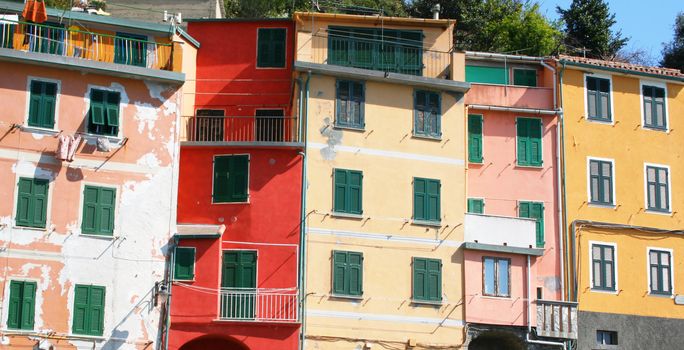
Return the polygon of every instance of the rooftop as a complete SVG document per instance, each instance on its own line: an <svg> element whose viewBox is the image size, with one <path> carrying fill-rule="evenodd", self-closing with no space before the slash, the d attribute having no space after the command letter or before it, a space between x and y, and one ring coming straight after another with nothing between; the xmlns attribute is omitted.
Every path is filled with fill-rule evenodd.
<svg viewBox="0 0 684 350"><path fill-rule="evenodd" d="M340 22L364 22L376 24L391 25L415 26L434 27L443 27L445 28L456 24L456 20L444 19L431 19L417 18L395 17L391 17L375 15L356 15L332 13L300 12L294 12L293 19L297 22L301 22L307 18L312 17L322 19L332 20Z"/></svg>
<svg viewBox="0 0 684 350"><path fill-rule="evenodd" d="M634 72L638 74L643 74L661 76L664 78L676 78L676 80L684 81L684 73L677 69L664 68L658 67L640 65L614 61L610 61L595 59L574 56L560 55L559 60L565 63L595 66L599 68L615 69Z"/></svg>

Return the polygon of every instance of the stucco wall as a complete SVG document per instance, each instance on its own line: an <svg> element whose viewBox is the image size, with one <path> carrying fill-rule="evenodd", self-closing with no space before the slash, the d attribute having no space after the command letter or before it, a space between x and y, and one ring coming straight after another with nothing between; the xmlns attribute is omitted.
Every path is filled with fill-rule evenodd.
<svg viewBox="0 0 684 350"><path fill-rule="evenodd" d="M579 328L579 337L577 344L577 349L608 350L618 349L631 350L646 349L654 347L665 350L674 350L682 348L681 340L678 336L684 326L684 320L659 317L646 317L594 312L579 312L578 318ZM596 330L618 331L618 345L598 345L596 339Z"/></svg>

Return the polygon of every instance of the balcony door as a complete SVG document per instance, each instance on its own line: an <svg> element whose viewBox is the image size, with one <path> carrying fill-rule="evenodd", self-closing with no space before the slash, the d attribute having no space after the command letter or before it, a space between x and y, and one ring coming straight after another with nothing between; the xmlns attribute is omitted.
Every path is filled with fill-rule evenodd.
<svg viewBox="0 0 684 350"><path fill-rule="evenodd" d="M191 126L192 128L191 134L193 138L192 141L198 141L213 142L224 141L224 110L204 109L198 109L194 121Z"/></svg>
<svg viewBox="0 0 684 350"><path fill-rule="evenodd" d="M257 252L252 250L229 250L223 252L221 292L221 300L220 319L250 320L255 318L256 286Z"/></svg>
<svg viewBox="0 0 684 350"><path fill-rule="evenodd" d="M256 124L255 130L256 141L267 142L282 142L284 134L284 111L281 109L260 109L255 112Z"/></svg>

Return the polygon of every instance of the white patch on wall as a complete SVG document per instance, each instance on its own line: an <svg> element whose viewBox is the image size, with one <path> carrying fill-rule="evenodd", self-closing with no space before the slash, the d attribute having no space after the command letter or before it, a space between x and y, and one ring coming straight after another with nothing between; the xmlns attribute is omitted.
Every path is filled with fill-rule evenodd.
<svg viewBox="0 0 684 350"><path fill-rule="evenodd" d="M151 152L144 155L137 160L136 164L153 168L159 167L161 163L161 161L159 160L154 152Z"/></svg>
<svg viewBox="0 0 684 350"><path fill-rule="evenodd" d="M51 267L47 265L41 264L27 263L21 266L20 275L33 280L37 278L37 276L31 274L31 270L36 269L40 269L40 277L37 286L35 305L35 309L36 311L34 319L34 327L39 330L43 328L44 324L43 318L44 302L43 293L49 289L51 285Z"/></svg>
<svg viewBox="0 0 684 350"><path fill-rule="evenodd" d="M39 133L33 132L31 134L33 138L37 140L41 140L43 139L45 135Z"/></svg>
<svg viewBox="0 0 684 350"><path fill-rule="evenodd" d="M166 99L162 96L162 92L167 91L168 87L169 86L158 83L152 81L144 80L144 82L148 89L149 93L151 97L157 99L161 102L164 103Z"/></svg>
<svg viewBox="0 0 684 350"><path fill-rule="evenodd" d="M154 129L155 122L159 119L156 108L151 105L152 104L146 103L136 102L135 105L136 109L136 113L134 118L138 123L138 132L142 134L146 127L148 131L148 138L151 140L155 140Z"/></svg>
<svg viewBox="0 0 684 350"><path fill-rule="evenodd" d="M20 176L26 177L46 179L50 181L54 181L56 174L55 172L49 169L43 168L38 166L34 163L26 161L19 161L12 165L12 172Z"/></svg>

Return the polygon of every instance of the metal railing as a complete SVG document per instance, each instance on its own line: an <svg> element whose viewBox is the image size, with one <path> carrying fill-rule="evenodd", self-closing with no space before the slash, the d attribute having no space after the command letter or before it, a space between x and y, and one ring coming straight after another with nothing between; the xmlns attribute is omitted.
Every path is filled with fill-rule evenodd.
<svg viewBox="0 0 684 350"><path fill-rule="evenodd" d="M104 62L130 65L163 70L172 70L172 56L173 46L169 43L160 43L144 40L130 36L120 36L97 33L76 29L72 27L67 28L54 24L40 24L4 19L0 23L0 47L22 51L37 52Z"/></svg>
<svg viewBox="0 0 684 350"><path fill-rule="evenodd" d="M222 288L220 292L220 309L219 318L222 320L245 321L264 322L298 322L298 294L297 289L268 289L262 288L256 289L234 288Z"/></svg>
<svg viewBox="0 0 684 350"><path fill-rule="evenodd" d="M181 136L181 141L208 142L239 142L272 143L300 142L297 117L270 116L194 116L182 118L183 132Z"/></svg>
<svg viewBox="0 0 684 350"><path fill-rule="evenodd" d="M537 335L545 337L550 337L570 339L577 339L578 328L577 319L577 303L571 302L552 301L546 300L536 300L537 310Z"/></svg>
<svg viewBox="0 0 684 350"><path fill-rule="evenodd" d="M374 40L341 36L324 31L312 35L310 43L305 43L299 50L296 60L309 61L313 63L336 65L395 73L414 75L432 78L451 79L451 65L454 57L451 52L431 50L416 46L398 42Z"/></svg>

